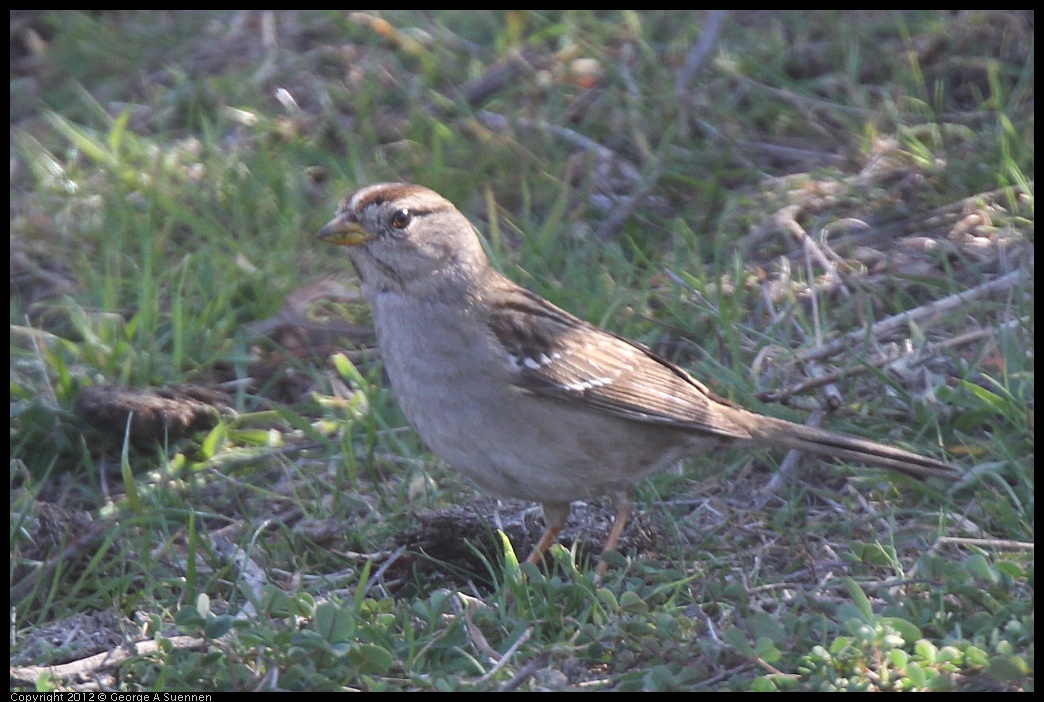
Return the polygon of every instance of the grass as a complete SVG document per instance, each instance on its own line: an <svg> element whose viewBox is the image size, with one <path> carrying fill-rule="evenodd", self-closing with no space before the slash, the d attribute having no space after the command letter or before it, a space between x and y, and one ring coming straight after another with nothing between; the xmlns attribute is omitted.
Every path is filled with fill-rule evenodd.
<svg viewBox="0 0 1044 702"><path fill-rule="evenodd" d="M198 12L12 13L11 316L11 491L12 687L20 689L203 690L243 689L490 690L1033 689L1033 15L1010 11L926 12ZM604 581L595 583L591 562L605 534L605 505L587 505L543 569L517 563L539 522L525 504L495 504L430 454L407 426L384 382L346 259L313 241L340 198L361 184L403 179L433 187L456 203L484 233L491 256L508 275L576 314L654 347L736 402L797 421L829 406L828 426L943 456L969 473L956 487L929 486L816 461L796 471L774 452L720 452L640 484L637 519ZM957 292L963 300L877 337L872 325L895 314L920 311ZM782 391L840 369L837 380L770 401ZM832 337L864 329L833 354L812 358ZM106 656L135 640L138 655Z"/></svg>

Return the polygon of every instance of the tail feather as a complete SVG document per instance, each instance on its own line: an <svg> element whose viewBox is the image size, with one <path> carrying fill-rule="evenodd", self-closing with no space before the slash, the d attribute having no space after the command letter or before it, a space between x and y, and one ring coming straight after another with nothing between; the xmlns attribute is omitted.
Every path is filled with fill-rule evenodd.
<svg viewBox="0 0 1044 702"><path fill-rule="evenodd" d="M770 423L762 423L754 438L766 444L817 453L893 470L918 479L937 478L955 480L961 475L958 470L938 460L877 442L793 423L773 418Z"/></svg>

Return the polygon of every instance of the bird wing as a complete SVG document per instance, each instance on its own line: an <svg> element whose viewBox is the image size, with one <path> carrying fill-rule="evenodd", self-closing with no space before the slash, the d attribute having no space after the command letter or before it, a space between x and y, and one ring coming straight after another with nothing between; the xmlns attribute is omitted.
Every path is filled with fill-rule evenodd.
<svg viewBox="0 0 1044 702"><path fill-rule="evenodd" d="M739 407L715 394L681 368L641 345L598 328L560 309L525 289L514 287L491 315L490 328L515 365L515 386L527 392L577 403L628 419L701 431L728 438L751 438L748 429L733 418Z"/></svg>

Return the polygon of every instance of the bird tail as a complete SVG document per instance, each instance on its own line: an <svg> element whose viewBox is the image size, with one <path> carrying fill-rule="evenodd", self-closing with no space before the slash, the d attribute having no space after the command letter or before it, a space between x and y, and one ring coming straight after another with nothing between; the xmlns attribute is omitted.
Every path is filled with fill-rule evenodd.
<svg viewBox="0 0 1044 702"><path fill-rule="evenodd" d="M755 438L766 445L776 446L828 455L869 465L890 469L918 479L940 478L952 481L960 477L960 472L953 467L935 459L869 440L828 431L773 418L762 418L772 420L768 423L762 423L763 431L755 430Z"/></svg>

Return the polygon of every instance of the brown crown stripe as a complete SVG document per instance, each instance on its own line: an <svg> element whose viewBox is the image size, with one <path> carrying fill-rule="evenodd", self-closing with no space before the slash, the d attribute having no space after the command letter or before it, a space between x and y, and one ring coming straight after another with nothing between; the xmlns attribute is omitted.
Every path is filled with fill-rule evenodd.
<svg viewBox="0 0 1044 702"><path fill-rule="evenodd" d="M389 183L376 186L370 186L359 191L348 198L347 204L351 205L356 198L364 194L359 200L354 202L355 210L360 211L371 205L379 205L416 195L427 196L433 204L443 200L429 189L414 184L396 183ZM433 207L429 209L437 209Z"/></svg>

